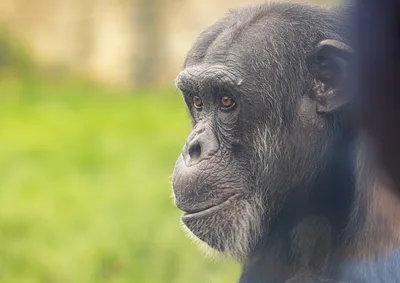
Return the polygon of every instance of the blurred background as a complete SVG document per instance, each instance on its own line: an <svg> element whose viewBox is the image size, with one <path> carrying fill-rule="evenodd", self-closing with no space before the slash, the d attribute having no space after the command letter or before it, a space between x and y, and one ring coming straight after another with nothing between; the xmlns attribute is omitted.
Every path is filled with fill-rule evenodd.
<svg viewBox="0 0 400 283"><path fill-rule="evenodd" d="M190 130L190 122L179 93L174 89L173 80L179 71L185 56L199 32L215 21L230 9L263 1L255 0L0 0L0 282L27 283L99 283L103 282L174 283L212 283L235 282L241 271L236 263L215 261L205 258L180 228L180 213L172 203L170 179L175 162ZM310 1L322 5L332 1L328 1Z"/></svg>

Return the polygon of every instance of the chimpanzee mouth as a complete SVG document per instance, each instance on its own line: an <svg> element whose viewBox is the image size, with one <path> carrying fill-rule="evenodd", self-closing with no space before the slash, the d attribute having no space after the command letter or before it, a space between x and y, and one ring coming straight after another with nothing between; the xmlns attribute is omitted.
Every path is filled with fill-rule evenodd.
<svg viewBox="0 0 400 283"><path fill-rule="evenodd" d="M214 213L218 211L223 208L232 204L232 200L238 195L236 194L235 194L231 196L224 201L219 204L196 211L192 212L185 212L183 216L182 215L182 219L187 219L203 217Z"/></svg>

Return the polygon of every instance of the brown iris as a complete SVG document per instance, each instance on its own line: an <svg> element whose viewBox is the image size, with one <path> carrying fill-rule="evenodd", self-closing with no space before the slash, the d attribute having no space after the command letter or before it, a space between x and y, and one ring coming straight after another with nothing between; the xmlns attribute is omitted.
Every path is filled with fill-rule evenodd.
<svg viewBox="0 0 400 283"><path fill-rule="evenodd" d="M220 101L222 106L225 108L229 108L233 106L234 104L234 102L232 98L228 96L222 96Z"/></svg>
<svg viewBox="0 0 400 283"><path fill-rule="evenodd" d="M193 103L195 107L199 109L200 108L202 108L203 104L201 98L197 96L194 96L193 99Z"/></svg>

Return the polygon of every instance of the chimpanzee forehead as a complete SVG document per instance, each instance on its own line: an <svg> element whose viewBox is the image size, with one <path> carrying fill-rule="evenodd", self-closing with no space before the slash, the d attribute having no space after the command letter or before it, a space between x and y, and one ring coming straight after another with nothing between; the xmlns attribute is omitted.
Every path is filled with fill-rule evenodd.
<svg viewBox="0 0 400 283"><path fill-rule="evenodd" d="M287 64L288 61L283 57L290 57L281 51L279 54L274 54L275 50L266 50L266 51L258 56L254 55L253 51L248 50L238 53L233 52L227 55L225 59L217 58L207 55L203 63L187 66L178 76L176 80L177 87L184 93L209 93L216 89L247 96L257 96L261 93L266 94L270 97L285 95L294 95L294 93L289 93L286 89L295 89L300 91L303 87L299 85L297 89L294 85L304 81L301 78L304 68L299 68L300 62L293 60L290 61L291 64Z"/></svg>
<svg viewBox="0 0 400 283"><path fill-rule="evenodd" d="M299 40L298 42L288 41L285 37L292 35L285 33L285 28L278 25L272 28L275 20L270 22L267 20L258 20L260 21L250 26L240 27L232 27L221 32L207 48L207 51L200 57L195 49L189 53L185 69L180 76L181 79L186 78L196 79L201 81L206 84L212 80L234 87L248 88L267 87L278 84L284 80L288 83L293 82L300 81L306 71L305 67L307 52L312 50L311 43L307 51L303 46L307 44ZM204 45L198 44L204 51ZM275 91L271 88L271 92Z"/></svg>

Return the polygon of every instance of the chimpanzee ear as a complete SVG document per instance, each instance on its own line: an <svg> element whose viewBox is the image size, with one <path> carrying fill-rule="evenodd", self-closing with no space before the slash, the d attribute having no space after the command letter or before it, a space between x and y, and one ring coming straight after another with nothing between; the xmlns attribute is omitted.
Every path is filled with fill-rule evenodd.
<svg viewBox="0 0 400 283"><path fill-rule="evenodd" d="M317 102L317 112L322 113L330 113L336 111L344 105L349 102L351 94L345 89L349 81L349 71L350 61L353 57L353 50L347 45L342 42L334 40L322 40L316 47L310 58L311 69L315 78L315 99Z"/></svg>

